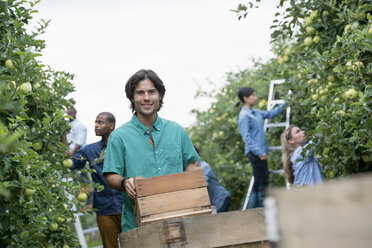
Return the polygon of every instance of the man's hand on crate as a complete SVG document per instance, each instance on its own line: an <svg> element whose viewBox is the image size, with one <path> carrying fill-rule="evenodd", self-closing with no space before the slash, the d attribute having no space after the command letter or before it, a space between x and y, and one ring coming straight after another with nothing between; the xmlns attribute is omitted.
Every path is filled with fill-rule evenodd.
<svg viewBox="0 0 372 248"><path fill-rule="evenodd" d="M134 183L134 178L129 178L125 180L125 190L131 199L135 200L136 198L136 191Z"/></svg>

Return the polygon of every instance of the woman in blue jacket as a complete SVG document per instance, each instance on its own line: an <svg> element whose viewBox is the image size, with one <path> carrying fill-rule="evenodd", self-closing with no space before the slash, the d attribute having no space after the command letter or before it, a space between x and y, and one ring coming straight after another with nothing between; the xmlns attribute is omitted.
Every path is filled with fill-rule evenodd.
<svg viewBox="0 0 372 248"><path fill-rule="evenodd" d="M257 97L253 88L243 87L238 92L238 96L240 100L235 106L239 108L240 102L244 104L239 114L238 123L241 136L245 144L245 154L252 165L254 180L254 184L248 202L248 208L263 207L262 201L264 196L264 192L269 183L269 174L267 161L269 150L265 133L263 128L264 124L264 119L270 119L280 114L284 105L282 104L270 111L261 111L253 108L257 101Z"/></svg>
<svg viewBox="0 0 372 248"><path fill-rule="evenodd" d="M305 131L294 125L292 125L283 132L281 137L282 151L282 160L286 178L289 183L294 185L299 186L305 185L310 186L317 184L321 184L323 182L323 178L322 173L323 171L321 166L317 159L314 155L313 147L309 149L305 149L305 154L302 152L304 148L313 143L313 141L306 142L305 140L306 136Z"/></svg>

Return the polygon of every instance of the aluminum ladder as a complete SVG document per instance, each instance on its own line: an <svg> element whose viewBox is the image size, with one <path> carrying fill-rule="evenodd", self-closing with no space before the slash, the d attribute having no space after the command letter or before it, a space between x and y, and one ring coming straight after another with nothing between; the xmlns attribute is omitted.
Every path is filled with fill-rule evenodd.
<svg viewBox="0 0 372 248"><path fill-rule="evenodd" d="M281 79L279 80L271 80L270 83L268 98L267 111L272 110L276 105L280 104L285 103L285 101L281 99L275 99L275 86L278 85L285 83L285 80ZM290 124L290 110L291 110L289 106L287 106L286 111L286 118L285 122L274 123L270 123L270 119L265 119L264 122L264 128L265 134L269 128L279 127L283 127L288 128ZM242 210L246 210L247 208L250 194L253 187L254 181L254 176L252 175L249 186L247 192L245 200L243 205ZM284 173L284 169L280 169L278 170L273 170L268 173L272 174L279 174ZM269 150L281 150L281 146L272 146L274 147L269 147ZM287 189L289 189L289 185L287 182L286 185ZM288 94L291 94L291 91L288 91Z"/></svg>

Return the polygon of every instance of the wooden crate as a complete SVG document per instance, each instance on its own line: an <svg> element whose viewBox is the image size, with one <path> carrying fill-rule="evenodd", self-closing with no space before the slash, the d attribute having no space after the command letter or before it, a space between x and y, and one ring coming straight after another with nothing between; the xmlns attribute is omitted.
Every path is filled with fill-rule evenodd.
<svg viewBox="0 0 372 248"><path fill-rule="evenodd" d="M372 247L372 174L368 173L366 174L342 179L332 182L327 182L322 185L311 187L292 188L288 191L284 190L273 190L268 193L274 199L276 203L278 227L280 232L280 238L279 247L292 248L302 247L303 248L347 248L351 247L366 248ZM271 220L267 219L268 225L270 225Z"/></svg>
<svg viewBox="0 0 372 248"><path fill-rule="evenodd" d="M119 234L119 239L121 247L141 248L160 248L164 247L173 248L179 247L188 248L206 248L210 247L241 248L270 248L269 244L267 240L265 220L263 212L263 208L258 208L244 211L235 211L210 215L195 216L184 218L180 218L162 221L139 227L129 231Z"/></svg>
<svg viewBox="0 0 372 248"><path fill-rule="evenodd" d="M136 188L137 198L135 204L135 214L137 227L157 221L179 217L196 215L211 214L212 210L206 184L204 173L202 168L191 171L155 177L143 179L144 178L136 178L134 182Z"/></svg>

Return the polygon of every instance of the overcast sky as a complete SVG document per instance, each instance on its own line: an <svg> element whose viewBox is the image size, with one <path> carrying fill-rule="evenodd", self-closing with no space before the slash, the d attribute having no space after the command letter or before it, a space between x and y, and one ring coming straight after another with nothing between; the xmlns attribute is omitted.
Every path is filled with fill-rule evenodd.
<svg viewBox="0 0 372 248"><path fill-rule="evenodd" d="M104 111L112 112L117 118L117 127L130 120L132 114L129 108L129 102L125 96L124 86L128 78L140 69L152 69L160 76L166 87L164 105L159 113L161 117L175 121L185 127L191 126L196 121L190 110L194 108L208 109L209 101L194 101L194 95L200 85L204 90L209 88L208 80L223 86L226 73L248 67L251 57L266 59L273 56L270 50L270 28L277 5L271 1L264 1L259 8L252 11L246 19L238 20L235 13L230 11L246 1L226 0L105 0L42 0L36 7L39 11L35 18L51 19L51 23L42 38L46 40L46 46L41 60L56 70L63 70L75 74L74 86L76 91L70 95L76 100L77 117L86 125L88 132L87 144L100 140L94 134L94 123L97 113Z"/></svg>

